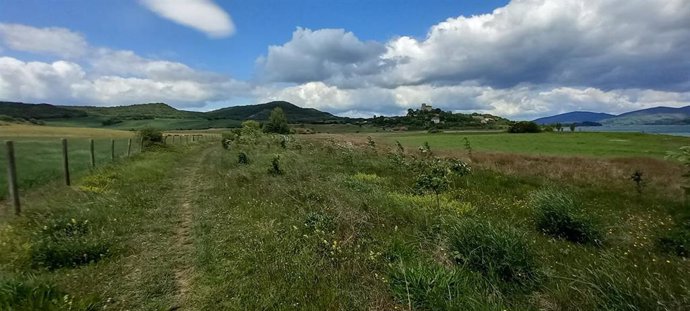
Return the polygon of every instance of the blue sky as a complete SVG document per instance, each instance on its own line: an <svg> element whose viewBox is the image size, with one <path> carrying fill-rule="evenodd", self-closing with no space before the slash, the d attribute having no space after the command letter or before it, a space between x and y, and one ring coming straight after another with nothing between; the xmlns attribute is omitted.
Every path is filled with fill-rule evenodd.
<svg viewBox="0 0 690 311"><path fill-rule="evenodd" d="M185 0L84 1L80 0L0 0L0 100L107 106L162 101L183 109L202 110L281 99L343 115L395 114L426 101L447 110L488 112L520 120L573 110L591 110L614 113L660 105L675 106L690 105L690 22L690 4L683 0L605 0L594 2L583 0L518 0L508 1L272 0L233 1Z"/></svg>

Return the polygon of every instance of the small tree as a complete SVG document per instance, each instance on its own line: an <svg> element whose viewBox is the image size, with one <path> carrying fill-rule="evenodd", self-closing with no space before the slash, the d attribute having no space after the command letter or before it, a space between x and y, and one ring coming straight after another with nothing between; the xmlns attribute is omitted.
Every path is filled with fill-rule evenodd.
<svg viewBox="0 0 690 311"><path fill-rule="evenodd" d="M509 127L508 132L511 133L537 133L541 132L541 127L540 129L539 125L534 122L530 121L521 121L513 124Z"/></svg>
<svg viewBox="0 0 690 311"><path fill-rule="evenodd" d="M569 127L571 132L575 132L576 126L576 124L575 123L571 123Z"/></svg>
<svg viewBox="0 0 690 311"><path fill-rule="evenodd" d="M140 130L139 131L137 135L137 136L141 138L145 147L149 147L158 144L162 144L163 142L163 135L161 131L157 129L153 128L144 128Z"/></svg>
<svg viewBox="0 0 690 311"><path fill-rule="evenodd" d="M288 121L281 107L276 107L272 111L268 121L264 127L264 131L268 133L289 134L290 130L288 125Z"/></svg>
<svg viewBox="0 0 690 311"><path fill-rule="evenodd" d="M554 127L558 132L561 132L563 129L563 127L561 123L559 122L555 124Z"/></svg>

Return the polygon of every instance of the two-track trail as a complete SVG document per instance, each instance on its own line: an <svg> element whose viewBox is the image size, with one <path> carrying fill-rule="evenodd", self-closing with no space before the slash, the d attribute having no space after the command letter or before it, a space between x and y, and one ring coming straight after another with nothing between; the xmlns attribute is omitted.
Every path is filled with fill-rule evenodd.
<svg viewBox="0 0 690 311"><path fill-rule="evenodd" d="M186 310L190 309L188 305L188 297L193 279L195 274L195 270L193 262L194 258L194 244L192 233L194 222L195 201L198 197L198 191L200 184L204 179L201 175L201 169L204 163L211 155L213 148L206 148L190 164L180 168L180 179L177 184L177 188L173 190L176 194L176 206L179 216L179 222L175 232L175 249L173 253L177 256L174 273L177 293L176 293L174 310Z"/></svg>

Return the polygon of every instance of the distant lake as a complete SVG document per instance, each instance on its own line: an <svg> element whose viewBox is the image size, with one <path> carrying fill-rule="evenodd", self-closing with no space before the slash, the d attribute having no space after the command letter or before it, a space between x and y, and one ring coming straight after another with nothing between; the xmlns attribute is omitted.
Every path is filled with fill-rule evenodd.
<svg viewBox="0 0 690 311"><path fill-rule="evenodd" d="M686 136L690 137L690 125L629 125L625 126L589 126L577 127L576 131L599 132L635 132L657 134L662 134L678 136Z"/></svg>

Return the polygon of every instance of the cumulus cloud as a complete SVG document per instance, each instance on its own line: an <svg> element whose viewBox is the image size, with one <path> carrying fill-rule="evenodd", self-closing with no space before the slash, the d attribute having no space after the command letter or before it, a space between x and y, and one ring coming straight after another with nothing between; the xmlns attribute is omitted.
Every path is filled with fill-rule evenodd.
<svg viewBox="0 0 690 311"><path fill-rule="evenodd" d="M260 101L287 100L301 106L325 110L341 115L350 116L369 117L375 114L395 115L404 113L409 108L418 108L421 102L429 103L439 108L456 112L474 112L489 113L515 119L524 120L532 119L549 114L586 110L606 112L616 114L634 110L659 106L682 106L690 104L690 92L677 92L636 89L620 89L607 91L590 87L584 88L564 87L516 86L508 88L497 88L468 83L459 85L432 86L428 85L406 85L390 88L374 86L354 89L340 88L321 82L311 82L290 87L274 86L266 86L255 89L255 94Z"/></svg>
<svg viewBox="0 0 690 311"><path fill-rule="evenodd" d="M79 34L64 28L53 27L45 28L39 28L18 24L14 24L0 23L0 42L3 42L6 47L14 50L33 53L54 55L69 58L75 58L84 55L88 49L88 45L85 39Z"/></svg>
<svg viewBox="0 0 690 311"><path fill-rule="evenodd" d="M182 25L190 27L202 32L206 33L209 37L216 38L226 37L232 35L235 31L235 27L229 14L211 0L141 0L141 3L150 10L164 18L168 19Z"/></svg>
<svg viewBox="0 0 690 311"><path fill-rule="evenodd" d="M48 102L61 104L113 105L126 105L136 103L163 101L181 107L202 107L208 102L239 96L250 93L249 86L245 83L227 78L205 79L159 79L154 75L140 77L116 75L89 75L80 64L64 61L57 61L52 63L36 62L26 62L10 57L0 57L0 99L33 102Z"/></svg>
<svg viewBox="0 0 690 311"><path fill-rule="evenodd" d="M541 84L545 83L575 86L592 86L605 89L624 88L684 89L688 87L690 65L686 55L690 44L690 3L683 0L639 0L627 1L619 0L597 1L573 0L552 1L536 0L515 0L506 6L486 15L451 18L432 27L423 40L403 36L387 43L388 50L383 59L396 60L398 64L387 79L397 84L449 83L472 80L495 87L508 87L523 83Z"/></svg>
<svg viewBox="0 0 690 311"><path fill-rule="evenodd" d="M258 59L258 63L270 80L299 83L314 81L323 81L343 87L350 87L371 84L387 87L424 84L455 84L471 81L500 88L511 87L520 84L554 84L580 87L589 86L605 89L630 88L645 88L677 90L690 88L690 63L686 55L690 45L690 3L684 0L617 0L597 1L575 0L548 1L540 0L514 0L506 6L484 15L451 18L431 27L424 39L402 36L383 43L361 41L352 33L334 29L311 30L298 28L290 41L282 45L269 47L267 55Z"/></svg>
<svg viewBox="0 0 690 311"><path fill-rule="evenodd" d="M48 102L58 104L93 105L124 105L136 103L163 101L181 107L202 107L211 102L245 96L252 90L248 83L235 80L222 74L196 70L182 63L164 60L145 58L131 51L94 47L90 46L84 38L66 29L58 28L39 28L23 25L1 25L0 34L6 31L11 35L2 36L8 47L14 50L38 53L46 53L65 58L79 56L79 60L57 60L53 62L24 61L8 56L0 56L0 100L35 102ZM29 38L40 39L42 44L56 42L64 44L64 40L74 45L74 49L60 50L61 46L53 46L53 49L39 49L39 43L32 47L29 42L23 43L18 38Z"/></svg>
<svg viewBox="0 0 690 311"><path fill-rule="evenodd" d="M358 39L353 33L340 29L322 29L314 31L303 28L297 28L294 32L290 41L280 46L269 46L267 57L262 57L257 60L261 73L266 80L271 81L294 82L298 83L338 79L344 80L354 77L364 76L379 72L383 64L379 58L385 51L384 45L375 41L364 42Z"/></svg>

